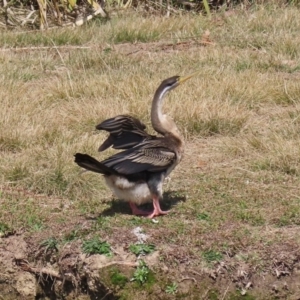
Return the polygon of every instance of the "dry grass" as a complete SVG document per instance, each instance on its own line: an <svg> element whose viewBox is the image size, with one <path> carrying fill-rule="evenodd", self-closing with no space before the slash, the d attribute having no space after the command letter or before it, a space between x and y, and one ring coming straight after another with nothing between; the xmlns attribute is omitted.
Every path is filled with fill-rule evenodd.
<svg viewBox="0 0 300 300"><path fill-rule="evenodd" d="M293 228L300 224L299 188L300 164L300 109L299 10L293 7L280 8L264 6L245 11L239 9L216 14L209 20L204 17L187 15L170 18L144 18L134 15L114 19L104 24L94 23L81 28L56 30L43 33L2 32L0 36L1 51L0 94L1 101L0 120L0 181L2 192L0 198L0 222L16 230L23 227L32 232L44 232L43 238L54 235L59 239L83 226L79 220L91 215L100 217L100 221L88 223L84 235L97 232L104 236L110 236L111 245L128 242L114 235L123 228L130 230L138 224L142 224L154 243L166 255L165 245L179 247L195 268L201 268L208 262L221 259L243 260L255 271L258 266L271 274L277 254L288 245L291 252L299 246L299 236ZM171 93L165 107L179 125L187 140L186 158L173 173L171 182L166 183L167 205L177 202L170 215L159 219L159 225L123 214L129 211L126 205L115 201L111 204L111 194L99 175L87 173L79 176L79 169L73 162L73 153L86 152L102 159L111 153L96 153L97 149L105 135L94 131L94 126L104 119L118 114L129 113L139 117L150 127L149 114L153 92L163 79L176 74L185 75L200 70L200 75ZM54 46L86 46L90 49L58 48L3 51L10 47ZM203 46L201 39L206 30L210 31L211 44ZM174 258L166 256L169 264L174 266ZM271 261L266 254L276 257Z"/></svg>

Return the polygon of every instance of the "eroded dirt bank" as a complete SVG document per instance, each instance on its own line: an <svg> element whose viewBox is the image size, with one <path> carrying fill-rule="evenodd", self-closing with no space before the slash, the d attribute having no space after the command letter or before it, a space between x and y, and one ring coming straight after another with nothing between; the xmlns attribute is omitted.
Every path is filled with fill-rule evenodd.
<svg viewBox="0 0 300 300"><path fill-rule="evenodd" d="M238 265L229 255L224 261L215 264L210 268L193 265L182 258L182 264L176 258L172 267L162 257L167 253L171 256L179 255L181 249L167 248L142 257L150 269L150 275L146 283L141 285L131 280L138 264L137 258L123 247L114 248L114 254L111 258L104 255L94 255L88 256L81 252L80 241L73 242L66 245L59 251L42 248L38 250L35 246L30 244L30 240L26 241L23 235L15 234L0 238L0 264L1 268L0 283L1 299L182 299L294 299L300 299L300 255L292 254L286 256L281 252L282 262L278 261L272 272L267 273L254 268L241 261ZM177 282L178 286L174 293L166 293L166 286L172 282Z"/></svg>

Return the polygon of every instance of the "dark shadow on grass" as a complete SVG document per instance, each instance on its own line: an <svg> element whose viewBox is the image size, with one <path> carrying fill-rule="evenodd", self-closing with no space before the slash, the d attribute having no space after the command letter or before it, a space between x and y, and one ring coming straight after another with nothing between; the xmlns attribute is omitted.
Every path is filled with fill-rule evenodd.
<svg viewBox="0 0 300 300"><path fill-rule="evenodd" d="M111 203L111 206L103 211L100 215L96 217L96 218L100 216L113 216L116 214L127 214L132 215L131 210L128 203L121 200L114 199ZM184 194L177 191L169 191L165 192L163 197L163 201L160 201L161 205L162 210L171 210L173 206L177 205L178 202L183 202L187 199L186 198ZM153 207L152 203L149 203L139 206L139 208L146 211L150 213L153 209Z"/></svg>

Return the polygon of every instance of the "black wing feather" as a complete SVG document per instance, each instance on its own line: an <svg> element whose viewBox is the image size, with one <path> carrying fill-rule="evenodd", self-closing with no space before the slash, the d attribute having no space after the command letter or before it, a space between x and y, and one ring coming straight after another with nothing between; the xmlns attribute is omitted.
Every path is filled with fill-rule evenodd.
<svg viewBox="0 0 300 300"><path fill-rule="evenodd" d="M123 151L112 156L101 162L106 166L113 169L119 173L126 175L133 174L145 171L152 172L156 172L165 170L172 165L176 158L176 154L171 150L161 145L161 139L154 140L149 140L144 142L133 148Z"/></svg>
<svg viewBox="0 0 300 300"><path fill-rule="evenodd" d="M110 147L117 149L128 149L137 145L145 140L149 139L153 139L155 137L150 135L145 131L146 127L140 120L131 116L125 115L120 115L113 118L108 119L97 125L96 129L100 130L104 130L110 133L108 137L102 144L97 151L103 151Z"/></svg>
<svg viewBox="0 0 300 300"><path fill-rule="evenodd" d="M146 128L145 123L144 125L141 121L134 117L127 115L118 115L118 116L108 119L104 121L96 126L96 129L100 130L104 130L117 134L119 133L117 132L123 129L126 130L131 130L136 129L145 130Z"/></svg>

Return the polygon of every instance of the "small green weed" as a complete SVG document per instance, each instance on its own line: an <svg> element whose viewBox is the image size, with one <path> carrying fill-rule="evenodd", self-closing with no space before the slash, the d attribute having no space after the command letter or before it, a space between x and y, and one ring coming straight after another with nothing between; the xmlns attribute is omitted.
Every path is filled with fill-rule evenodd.
<svg viewBox="0 0 300 300"><path fill-rule="evenodd" d="M103 217L101 216L96 219L94 224L93 225L93 230L97 231L101 229L105 229L109 227L108 225L109 221L108 223L109 218L107 217Z"/></svg>
<svg viewBox="0 0 300 300"><path fill-rule="evenodd" d="M173 294L173 295L177 293L178 286L177 283L173 282L173 283L167 286L165 292L169 294Z"/></svg>
<svg viewBox="0 0 300 300"><path fill-rule="evenodd" d="M149 244L134 244L129 246L129 250L133 253L138 256L139 255L145 255L150 253L154 251L155 249L155 245Z"/></svg>
<svg viewBox="0 0 300 300"><path fill-rule="evenodd" d="M66 242L70 242L80 237L79 236L78 230L72 230L71 232L65 235L64 240Z"/></svg>
<svg viewBox="0 0 300 300"><path fill-rule="evenodd" d="M222 254L216 251L212 250L207 250L209 251L204 251L202 255L204 259L207 263L211 263L216 261L220 261L222 258Z"/></svg>
<svg viewBox="0 0 300 300"><path fill-rule="evenodd" d="M142 218L134 216L129 220L129 224L130 223L134 225L139 225L149 223L149 219L145 218Z"/></svg>
<svg viewBox="0 0 300 300"><path fill-rule="evenodd" d="M113 284L120 287L124 287L125 285L128 281L127 277L121 273L120 272L118 269L114 269L110 276L112 284Z"/></svg>
<svg viewBox="0 0 300 300"><path fill-rule="evenodd" d="M61 191L65 191L68 185L68 183L66 179L63 171L61 168L57 168L54 172L49 178L49 182L56 190Z"/></svg>
<svg viewBox="0 0 300 300"><path fill-rule="evenodd" d="M265 222L264 218L258 213L254 213L246 211L239 211L241 212L237 212L237 218L243 221L244 222L254 226L259 226L264 224Z"/></svg>
<svg viewBox="0 0 300 300"><path fill-rule="evenodd" d="M131 280L131 281L135 281L141 285L142 285L148 281L149 276L149 272L150 272L149 268L143 260L140 260L139 263L139 265L134 273L133 277Z"/></svg>
<svg viewBox="0 0 300 300"><path fill-rule="evenodd" d="M50 238L49 238L43 241L40 245L41 247L45 247L45 252L47 252L49 250L53 250L58 251L58 242L56 238L52 237Z"/></svg>
<svg viewBox="0 0 300 300"><path fill-rule="evenodd" d="M142 42L142 43L154 41L158 39L161 32L157 31L140 31L125 29L123 29L114 35L112 39L114 43L124 43L128 42L131 43Z"/></svg>
<svg viewBox="0 0 300 300"><path fill-rule="evenodd" d="M84 253L91 254L103 254L109 257L112 256L112 251L111 253L110 245L105 241L103 242L99 240L100 239L96 237L92 238L92 239L84 241L82 246Z"/></svg>
<svg viewBox="0 0 300 300"><path fill-rule="evenodd" d="M200 213L197 215L197 219L200 220L209 221L209 219L210 219L208 214L204 212L205 213Z"/></svg>
<svg viewBox="0 0 300 300"><path fill-rule="evenodd" d="M9 226L8 225L4 223L0 223L0 237L3 236L7 235L11 230Z"/></svg>
<svg viewBox="0 0 300 300"><path fill-rule="evenodd" d="M27 221L28 225L31 229L33 231L41 231L44 227L42 220L38 219L40 218L34 215L31 216L29 216Z"/></svg>

